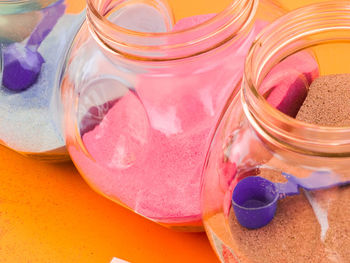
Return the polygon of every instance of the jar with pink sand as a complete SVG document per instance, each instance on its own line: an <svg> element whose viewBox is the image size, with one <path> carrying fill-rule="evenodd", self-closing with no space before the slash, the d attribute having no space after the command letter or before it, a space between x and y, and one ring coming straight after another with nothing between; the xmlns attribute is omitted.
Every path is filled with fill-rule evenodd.
<svg viewBox="0 0 350 263"><path fill-rule="evenodd" d="M266 28L252 47L247 57L241 92L226 105L208 153L203 176L202 203L204 225L212 245L222 262L263 263L289 263L350 262L350 185L350 40L350 1L332 1L308 6L292 12L280 18Z"/></svg>
<svg viewBox="0 0 350 263"><path fill-rule="evenodd" d="M88 0L87 20L75 39L62 84L62 96L65 112L64 121L67 147L73 161L88 184L99 193L149 219L166 226L183 230L198 231L202 229L200 202L201 174L210 139L221 111L228 98L237 97L237 88L242 76L244 59L256 35L270 21L283 13L282 8L270 2L253 0L219 1L189 1L187 9L179 7L177 1L164 2L160 0L134 1L128 0L122 1Z"/></svg>

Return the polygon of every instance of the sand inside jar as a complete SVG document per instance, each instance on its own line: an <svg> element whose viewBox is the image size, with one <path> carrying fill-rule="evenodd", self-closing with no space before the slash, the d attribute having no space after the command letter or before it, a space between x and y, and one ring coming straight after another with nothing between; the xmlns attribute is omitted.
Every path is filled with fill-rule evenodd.
<svg viewBox="0 0 350 263"><path fill-rule="evenodd" d="M249 230L243 227L237 222L232 207L230 211L229 218L230 227L234 244L232 249L236 252L236 256L243 262L274 263L286 262L290 263L311 262L309 263L330 262L349 262L350 256L349 245L350 247L350 224L349 220L350 212L348 208L350 204L350 189L346 186L333 189L312 192L303 192L299 195L283 199L279 201L275 217L267 226L254 230ZM282 176L267 172L259 175L275 182L282 182ZM326 221L325 227L319 221ZM307 199L312 197L311 203ZM326 231L322 231L324 227Z"/></svg>
<svg viewBox="0 0 350 263"><path fill-rule="evenodd" d="M59 110L59 92L60 70L63 65L66 54L73 39L76 33L85 19L85 11L78 15L68 14L62 16L47 37L43 41L38 50L45 60L37 81L31 87L24 91L20 92L11 91L0 85L0 140L7 146L18 151L26 153L45 153L50 154L51 151L64 152L65 142L63 138L60 121L61 113ZM0 29L0 45L4 45L1 37L2 33ZM2 81L2 74L0 71L0 84ZM0 49L0 55L2 46Z"/></svg>
<svg viewBox="0 0 350 263"><path fill-rule="evenodd" d="M342 127L346 126L350 126L350 74L336 74L332 75L328 75L322 76L314 80L309 88L307 96L296 117L296 119L309 123L324 126Z"/></svg>
<svg viewBox="0 0 350 263"><path fill-rule="evenodd" d="M192 67L197 68L196 72L188 72L188 67L181 65L177 72L171 72L164 70L161 74L143 75L136 86L137 96L132 92L127 92L108 112L98 126L83 135L83 140L87 149L96 162L87 166L86 176L90 182L96 188L112 198L126 205L138 213L158 221L168 223L201 221L200 194L201 169L205 158L207 143L221 108L232 89L239 81L243 72L244 58L256 34L267 24L262 21L256 21L253 31L245 39L230 47L218 57L211 57L204 61L204 65L198 63ZM172 30L180 30L206 20L214 16L209 14L204 16L181 19ZM137 95L142 100L145 111L140 105ZM99 171L101 167L105 169L102 176ZM148 128L148 117L151 128ZM201 69L208 66L207 71Z"/></svg>
<svg viewBox="0 0 350 263"><path fill-rule="evenodd" d="M350 213L350 187L344 186L326 190L309 192L302 190L300 195L285 198L279 201L275 217L267 226L254 230L243 228L237 221L232 208L230 209L229 222L234 244L233 250L237 253L236 255L242 262L275 263L285 262L292 263L309 262L313 263L334 262L350 262ZM309 88L307 96L297 115L296 119L314 124L340 127L349 125L350 121L349 107L350 101L350 74L338 74L319 77L314 80ZM264 169L259 175L274 182L286 182L280 172ZM274 158L268 163L273 163Z"/></svg>

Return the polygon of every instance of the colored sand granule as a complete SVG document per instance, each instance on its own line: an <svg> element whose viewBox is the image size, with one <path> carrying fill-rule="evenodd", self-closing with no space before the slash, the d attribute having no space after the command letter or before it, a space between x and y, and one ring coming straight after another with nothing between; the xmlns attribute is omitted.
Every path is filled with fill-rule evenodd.
<svg viewBox="0 0 350 263"><path fill-rule="evenodd" d="M7 146L21 152L34 153L41 153L50 151L66 146L61 131L59 104L59 89L61 72L60 71L65 62L65 57L71 42L85 17L83 13L80 15L65 15L61 17L51 32L43 42L38 50L45 60L38 78L37 82L28 89L21 92L14 92L0 86L0 140L4 142ZM0 83L2 77L0 73Z"/></svg>
<svg viewBox="0 0 350 263"><path fill-rule="evenodd" d="M129 92L117 101L107 113L99 125L82 136L87 150L95 162L88 159L71 148L70 153L88 182L96 189L111 198L119 201L140 214L163 223L188 222L199 221L201 217L200 204L200 189L201 173L210 138L219 114L228 97L241 78L243 71L244 59L255 36L266 23L257 21L252 32L238 44L231 44L215 54L203 54L196 63L191 60L171 69L161 69L158 73L141 75L135 89L137 93ZM180 21L173 30L180 30L213 17L207 14L204 18L195 17Z"/></svg>
<svg viewBox="0 0 350 263"><path fill-rule="evenodd" d="M296 117L296 119L313 124L327 126L341 127L344 126L350 126L350 74L337 74L333 75L328 75L319 77L313 81L309 89L307 96Z"/></svg>

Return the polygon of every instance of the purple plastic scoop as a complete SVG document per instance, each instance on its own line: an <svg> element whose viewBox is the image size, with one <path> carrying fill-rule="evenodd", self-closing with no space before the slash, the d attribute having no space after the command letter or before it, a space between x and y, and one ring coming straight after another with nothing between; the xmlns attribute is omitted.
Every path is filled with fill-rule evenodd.
<svg viewBox="0 0 350 263"><path fill-rule="evenodd" d="M268 224L273 218L275 214L278 200L288 196L299 194L299 187L303 188L306 190L312 191L331 188L332 187L345 185L350 183L350 181L342 181L335 176L328 172L314 172L309 177L303 178L298 178L290 174L282 173L288 181L287 183L274 183L266 179L259 176L252 176L242 179L236 186L233 192L232 199L232 204L238 222L244 227L251 229L255 229L260 228Z"/></svg>
<svg viewBox="0 0 350 263"><path fill-rule="evenodd" d="M20 43L14 43L6 47L2 52L3 64L3 70L2 85L10 90L19 91L25 90L35 83L39 75L44 59L38 51L38 49L43 41L51 31L60 17L64 14L66 7L63 3L63 0L61 0L42 10L43 13L43 17L32 33L26 44Z"/></svg>

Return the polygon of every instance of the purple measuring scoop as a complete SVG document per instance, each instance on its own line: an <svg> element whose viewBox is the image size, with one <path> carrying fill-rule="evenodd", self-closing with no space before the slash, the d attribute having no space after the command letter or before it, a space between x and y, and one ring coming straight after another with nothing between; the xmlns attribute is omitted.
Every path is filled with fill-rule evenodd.
<svg viewBox="0 0 350 263"><path fill-rule="evenodd" d="M54 4L44 9L43 10L43 17L32 33L26 44L20 43L15 43L8 46L3 50L3 72L2 85L10 90L19 91L25 90L35 83L39 75L44 59L38 51L38 49L43 41L51 31L60 17L64 14L66 7L63 3L64 0L60 0Z"/></svg>
<svg viewBox="0 0 350 263"><path fill-rule="evenodd" d="M274 183L266 179L259 176L252 176L242 179L236 186L233 192L232 199L232 204L238 222L244 227L251 229L255 229L260 228L268 224L273 218L275 214L277 206L277 201L288 196L300 194L299 187L312 191L331 188L332 187L345 185L350 183L350 181L343 181L328 172L316 172L305 178L298 178L290 174L282 173L288 181L287 183Z"/></svg>

